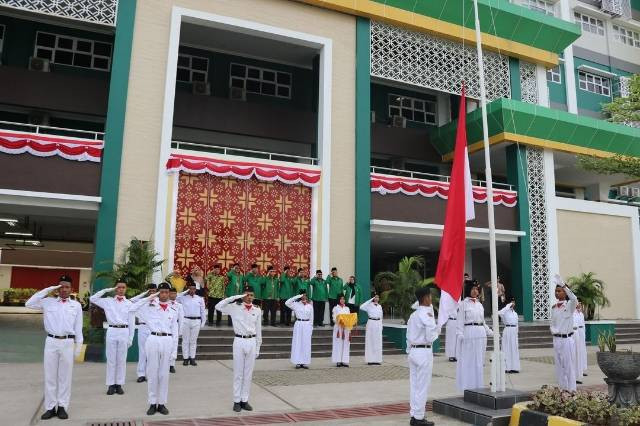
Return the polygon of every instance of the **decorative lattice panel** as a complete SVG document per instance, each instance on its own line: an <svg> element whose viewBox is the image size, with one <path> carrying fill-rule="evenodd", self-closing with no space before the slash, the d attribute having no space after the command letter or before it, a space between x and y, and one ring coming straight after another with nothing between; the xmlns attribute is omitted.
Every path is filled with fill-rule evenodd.
<svg viewBox="0 0 640 426"><path fill-rule="evenodd" d="M545 180L544 157L542 149L527 147L527 188L529 207L531 255L533 302L533 316L535 320L544 320L550 318L549 307L549 268L547 215L546 206Z"/></svg>
<svg viewBox="0 0 640 426"><path fill-rule="evenodd" d="M236 261L244 271L248 271L251 264L256 262L264 272L269 264L281 271L284 265L308 268L310 256L311 224L311 188L300 185L289 185L278 182L262 182L255 179L240 180L229 177L218 177L206 174L192 175L182 173L180 177L178 191L174 264L174 270L184 274L197 264L207 274L217 262L226 270Z"/></svg>
<svg viewBox="0 0 640 426"><path fill-rule="evenodd" d="M469 46L379 22L371 21L371 76L406 83L453 94L460 94L463 81L466 85L467 96L479 99L479 82L476 50L474 45ZM510 78L508 57L491 52L484 51L484 62L487 97L488 101L503 97L510 98Z"/></svg>
<svg viewBox="0 0 640 426"><path fill-rule="evenodd" d="M623 9L622 0L601 0L601 10L606 13L610 14L614 16L619 16L623 15Z"/></svg>
<svg viewBox="0 0 640 426"><path fill-rule="evenodd" d="M537 74L536 65L524 61L520 61L519 64L521 91L521 100L526 103L537 104L538 102L538 95Z"/></svg>
<svg viewBox="0 0 640 426"><path fill-rule="evenodd" d="M116 22L118 0L0 0L0 6L3 6L61 17L68 18L95 23L114 26Z"/></svg>
<svg viewBox="0 0 640 426"><path fill-rule="evenodd" d="M619 79L619 96L624 98L625 97L629 97L630 95L630 78L628 77L620 76Z"/></svg>

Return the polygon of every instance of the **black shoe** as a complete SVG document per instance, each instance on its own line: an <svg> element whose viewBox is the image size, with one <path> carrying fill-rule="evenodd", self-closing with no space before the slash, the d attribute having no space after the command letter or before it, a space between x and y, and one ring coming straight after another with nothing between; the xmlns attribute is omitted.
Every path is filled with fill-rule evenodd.
<svg viewBox="0 0 640 426"><path fill-rule="evenodd" d="M115 392L115 385L110 385L108 388L108 389L106 393L108 395L113 395Z"/></svg>
<svg viewBox="0 0 640 426"><path fill-rule="evenodd" d="M298 364L294 367L297 369L303 368L302 367L302 365L300 364Z"/></svg>
<svg viewBox="0 0 640 426"><path fill-rule="evenodd" d="M183 366L188 366L189 364L189 360L190 359L186 358L184 359L183 360Z"/></svg>
<svg viewBox="0 0 640 426"><path fill-rule="evenodd" d="M152 404L149 408L146 413L148 415L153 415L155 414L157 410L156 405Z"/></svg>
<svg viewBox="0 0 640 426"><path fill-rule="evenodd" d="M342 367L342 364L341 363L337 363L336 366L337 367Z"/></svg>
<svg viewBox="0 0 640 426"><path fill-rule="evenodd" d="M124 391L121 385L115 385L115 390L118 395L123 395L124 393Z"/></svg>
<svg viewBox="0 0 640 426"><path fill-rule="evenodd" d="M455 362L455 358L453 357L449 357L449 362Z"/></svg>
<svg viewBox="0 0 640 426"><path fill-rule="evenodd" d="M253 409L251 405L247 402L241 402L240 405L241 409L248 411L253 411Z"/></svg>
<svg viewBox="0 0 640 426"><path fill-rule="evenodd" d="M193 366L197 366L197 364L194 358L190 358L190 365Z"/></svg>
<svg viewBox="0 0 640 426"><path fill-rule="evenodd" d="M583 384L583 382L581 381L576 381L576 384Z"/></svg>
<svg viewBox="0 0 640 426"><path fill-rule="evenodd" d="M175 367L174 366L170 366L169 372L172 373L176 373Z"/></svg>
<svg viewBox="0 0 640 426"><path fill-rule="evenodd" d="M515 374L518 374L520 372L516 370L512 370L511 372Z"/></svg>
<svg viewBox="0 0 640 426"><path fill-rule="evenodd" d="M57 417L60 419L68 419L68 415L64 407L58 407L57 412Z"/></svg>
<svg viewBox="0 0 640 426"><path fill-rule="evenodd" d="M167 409L165 405L159 404L157 406L157 412L158 412L164 415L168 415L169 414L169 410Z"/></svg>
<svg viewBox="0 0 640 426"><path fill-rule="evenodd" d="M349 365L348 364L344 364L343 362L342 367L350 368L349 367Z"/></svg>
<svg viewBox="0 0 640 426"><path fill-rule="evenodd" d="M57 414L55 408L53 409L51 409L44 412L41 417L42 420L47 420L57 416Z"/></svg>
<svg viewBox="0 0 640 426"><path fill-rule="evenodd" d="M233 406L233 411L236 412L240 412L241 410L241 404L239 402L235 402Z"/></svg>
<svg viewBox="0 0 640 426"><path fill-rule="evenodd" d="M584 378L585 377L589 375L587 373L583 373Z"/></svg>
<svg viewBox="0 0 640 426"><path fill-rule="evenodd" d="M141 383L146 381L146 377L144 376L140 376L139 378L138 376L137 383Z"/></svg>
<svg viewBox="0 0 640 426"><path fill-rule="evenodd" d="M301 364L301 368L305 369L309 369L309 367L303 364Z"/></svg>

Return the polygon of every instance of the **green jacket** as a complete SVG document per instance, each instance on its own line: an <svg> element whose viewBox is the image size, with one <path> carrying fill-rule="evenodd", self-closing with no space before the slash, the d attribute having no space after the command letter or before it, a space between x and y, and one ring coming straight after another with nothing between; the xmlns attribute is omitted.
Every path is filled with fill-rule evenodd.
<svg viewBox="0 0 640 426"><path fill-rule="evenodd" d="M208 289L208 297L215 298L220 298L220 299L224 297L224 275L216 275L211 273L206 276L206 281Z"/></svg>
<svg viewBox="0 0 640 426"><path fill-rule="evenodd" d="M362 304L364 300L363 301L362 291L359 285L356 283L354 287L355 293L355 300L354 305L358 306ZM352 291L349 285L345 284L343 289L345 297L345 303L349 303L349 299L350 299L352 295Z"/></svg>
<svg viewBox="0 0 640 426"><path fill-rule="evenodd" d="M328 301L328 294L327 285L326 281L322 279L318 279L314 277L310 281L309 283L312 289L312 293L311 300L316 301Z"/></svg>
<svg viewBox="0 0 640 426"><path fill-rule="evenodd" d="M309 280L303 278L297 277L295 277L293 285L293 290L295 295L298 295L301 289L305 289L307 292L307 297L310 298L309 281Z"/></svg>
<svg viewBox="0 0 640 426"><path fill-rule="evenodd" d="M261 294L262 296L261 285L263 277L258 274L254 274L253 272L248 272L244 277L244 284L251 286L254 290L254 298L258 300L262 299Z"/></svg>
<svg viewBox="0 0 640 426"><path fill-rule="evenodd" d="M262 286L262 300L274 300L278 298L278 288L279 278L276 276L271 277L267 275L267 276L263 277Z"/></svg>
<svg viewBox="0 0 640 426"><path fill-rule="evenodd" d="M237 273L233 270L230 270L227 274L228 282L227 286L225 290L225 297L228 297L236 295L241 294L243 290L243 278L242 274Z"/></svg>
<svg viewBox="0 0 640 426"><path fill-rule="evenodd" d="M294 277L291 277L283 273L280 278L279 295L279 299L286 300L290 298L294 295L293 290L294 281Z"/></svg>
<svg viewBox="0 0 640 426"><path fill-rule="evenodd" d="M344 284L342 279L339 277L334 277L330 275L326 280L327 285L328 284L329 288L328 299L337 299L338 295L343 292L343 288Z"/></svg>

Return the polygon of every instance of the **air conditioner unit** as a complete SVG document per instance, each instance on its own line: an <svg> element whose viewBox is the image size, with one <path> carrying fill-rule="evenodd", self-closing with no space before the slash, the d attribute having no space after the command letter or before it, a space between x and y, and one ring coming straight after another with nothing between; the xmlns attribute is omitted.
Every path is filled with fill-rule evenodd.
<svg viewBox="0 0 640 426"><path fill-rule="evenodd" d="M623 15L623 0L601 0L601 11L615 17Z"/></svg>
<svg viewBox="0 0 640 426"><path fill-rule="evenodd" d="M31 57L29 60L29 70L31 70L43 72L49 72L50 70L50 61L47 59L39 58L35 57Z"/></svg>
<svg viewBox="0 0 640 426"><path fill-rule="evenodd" d="M28 120L29 124L40 126L48 126L50 123L50 115L48 112L38 111L31 111L28 115Z"/></svg>
<svg viewBox="0 0 640 426"><path fill-rule="evenodd" d="M619 196L626 196L626 197L630 196L630 187L626 186L621 186L619 189Z"/></svg>
<svg viewBox="0 0 640 426"><path fill-rule="evenodd" d="M231 87L230 90L230 99L234 100L245 101L246 101L246 93L245 89L236 87Z"/></svg>
<svg viewBox="0 0 640 426"><path fill-rule="evenodd" d="M632 193L632 197L637 198L635 197L640 197L640 188L636 187L632 187L634 188L631 188Z"/></svg>
<svg viewBox="0 0 640 426"><path fill-rule="evenodd" d="M192 93L196 95L204 95L209 96L211 93L210 84L206 82L200 81L194 81L192 84Z"/></svg>
<svg viewBox="0 0 640 426"><path fill-rule="evenodd" d="M392 125L393 127L397 127L406 128L406 118L402 117L403 116L394 115L392 118Z"/></svg>

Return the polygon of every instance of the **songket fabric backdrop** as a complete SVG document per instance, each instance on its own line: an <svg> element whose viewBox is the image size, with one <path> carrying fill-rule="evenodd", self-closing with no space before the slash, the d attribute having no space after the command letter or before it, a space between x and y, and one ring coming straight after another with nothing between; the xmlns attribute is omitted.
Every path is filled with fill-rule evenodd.
<svg viewBox="0 0 640 426"><path fill-rule="evenodd" d="M196 264L206 273L212 270L214 264L219 263L226 272L235 262L239 263L243 271L248 271L252 263L257 263L263 272L271 264L280 272L284 266L309 268L311 237L311 188L299 184L293 185L276 182L259 181L254 178L243 180L230 177L219 177L207 174L196 175L180 173L178 191L175 242L174 271L185 274Z"/></svg>

